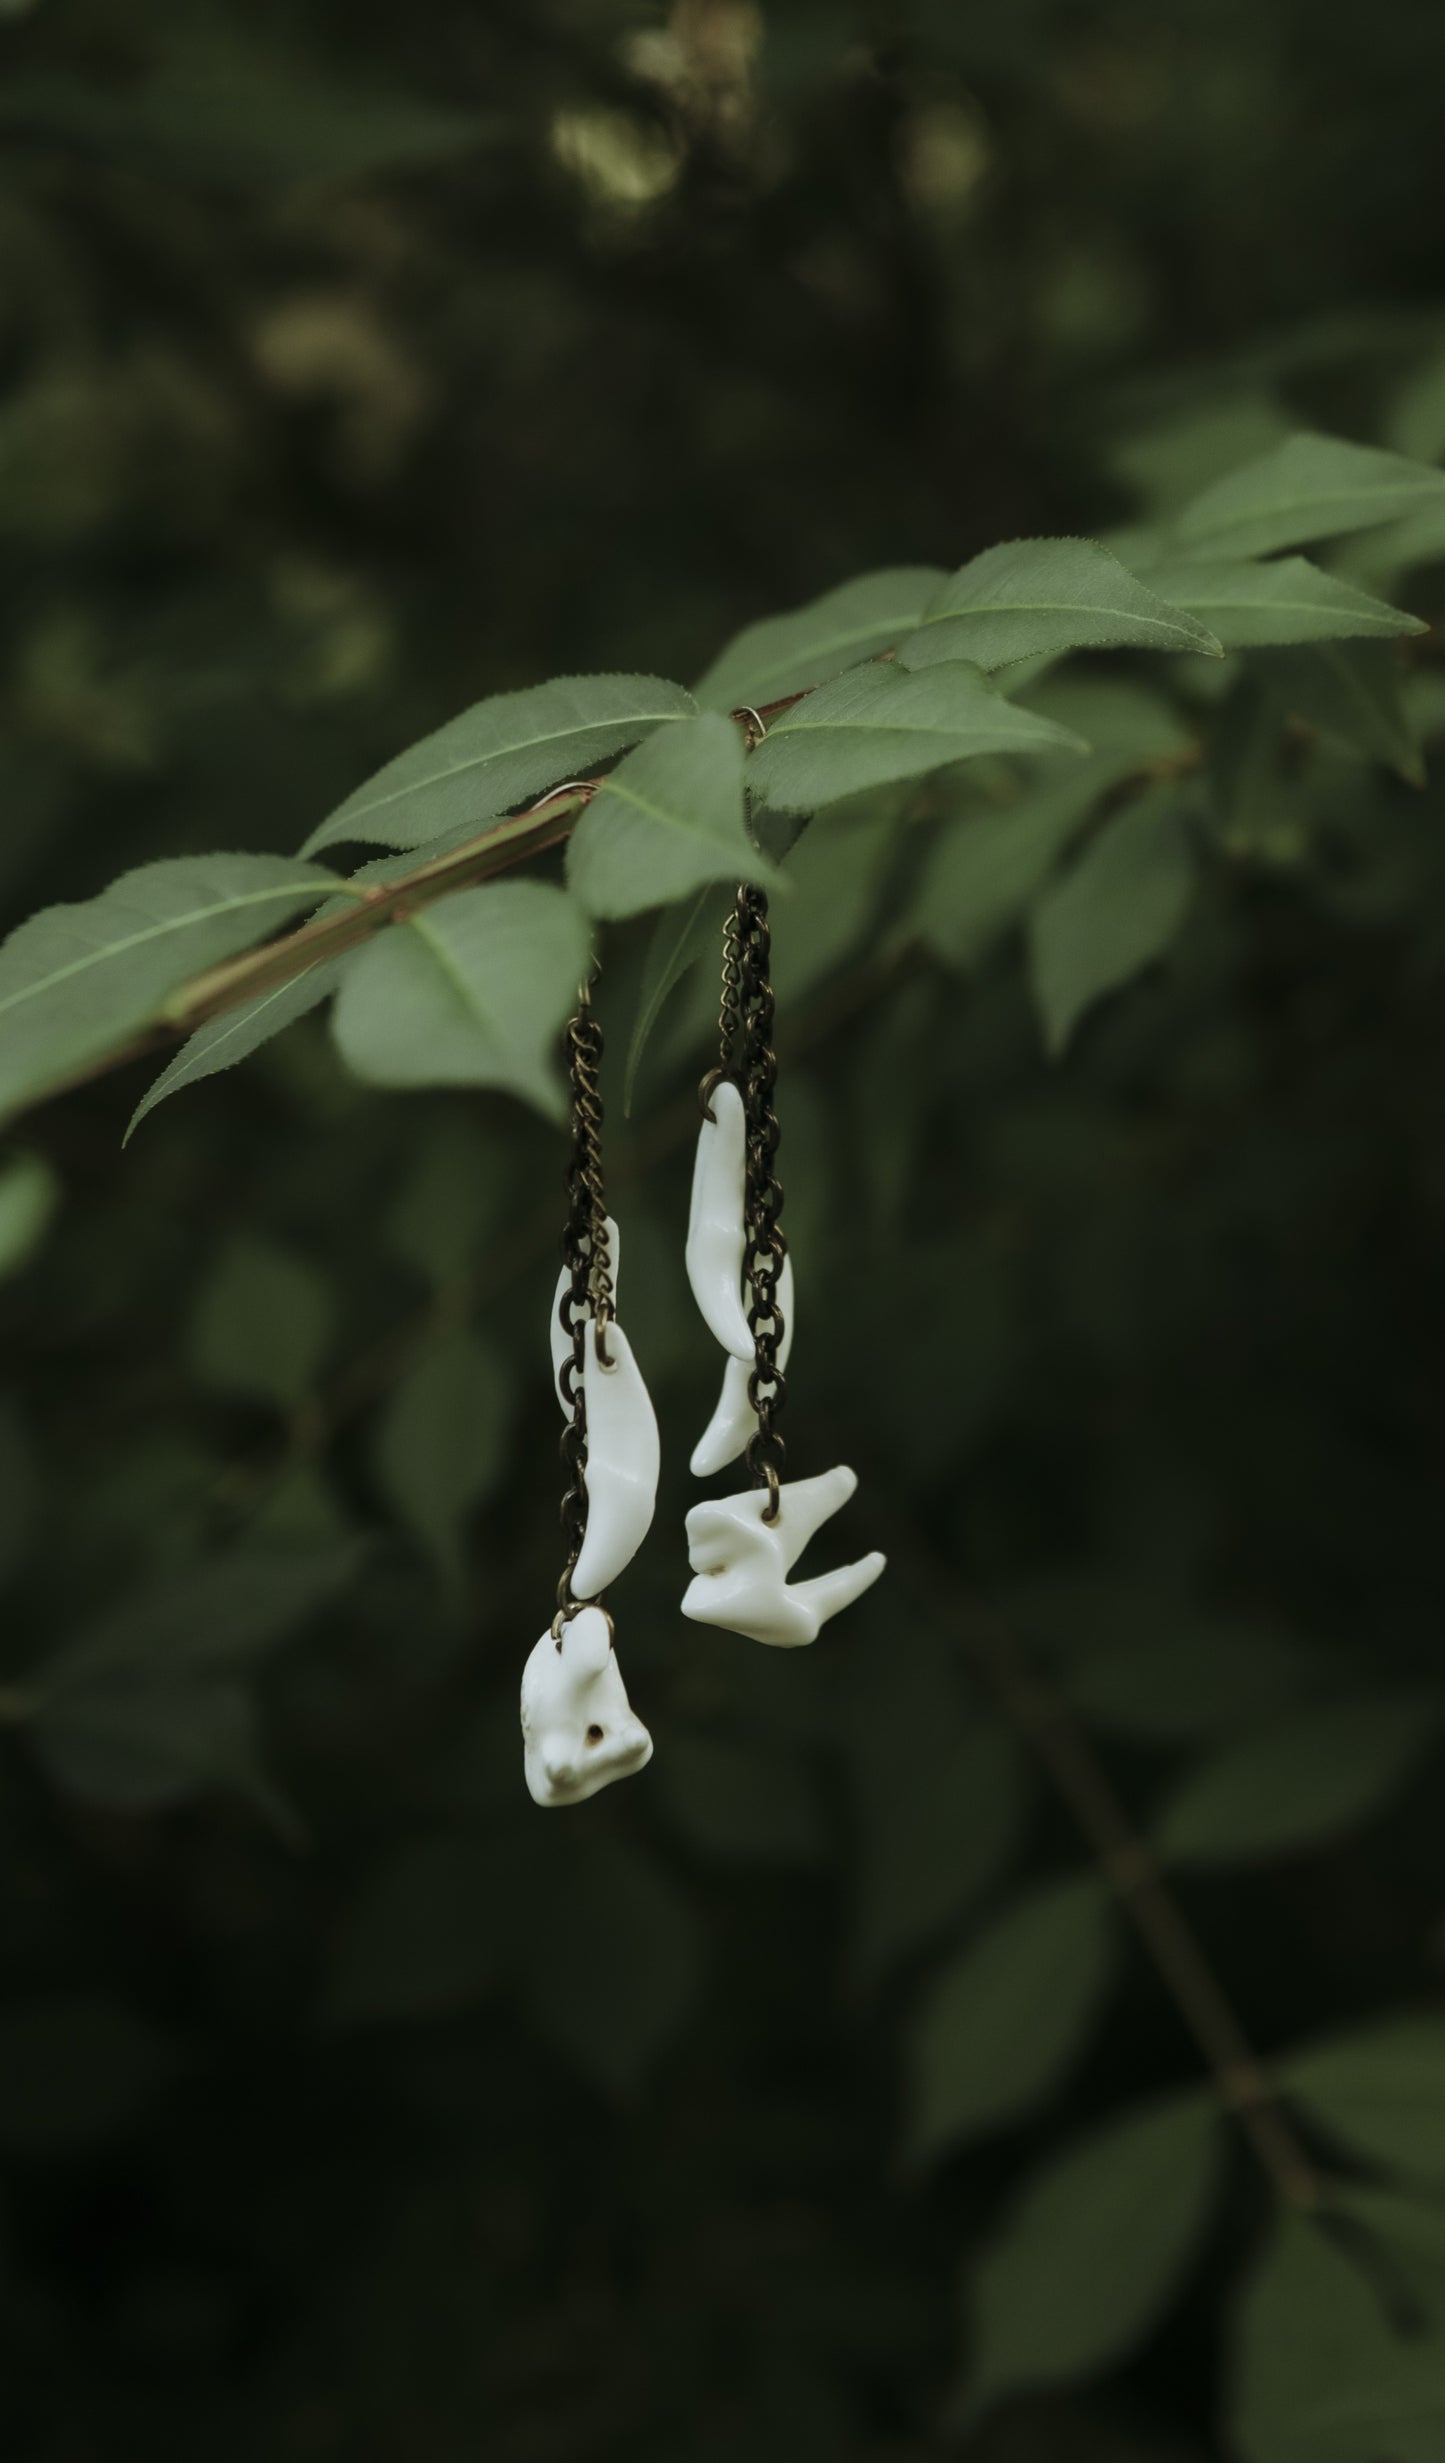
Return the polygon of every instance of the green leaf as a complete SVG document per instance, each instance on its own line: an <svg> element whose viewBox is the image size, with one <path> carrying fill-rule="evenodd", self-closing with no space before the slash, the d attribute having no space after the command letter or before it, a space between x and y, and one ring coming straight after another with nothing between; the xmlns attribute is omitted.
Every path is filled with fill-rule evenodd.
<svg viewBox="0 0 1445 2463"><path fill-rule="evenodd" d="M1445 348L1437 347L1411 374L1391 401L1386 433L1390 448L1419 462L1437 463L1445 458Z"/></svg>
<svg viewBox="0 0 1445 2463"><path fill-rule="evenodd" d="M1102 1885L1091 1876L1038 1887L1014 1901L934 1979L908 2031L909 2108L908 2149L913 2160L928 2160L1020 2118L1048 2095L1081 2052L1100 2010L1112 1974L1115 1933L1112 1904Z"/></svg>
<svg viewBox="0 0 1445 2463"><path fill-rule="evenodd" d="M239 1674L278 1646L355 1580L365 1553L351 1541L303 1548L237 1550L212 1558L127 1601L45 1664L36 1692L30 1731L38 1757L62 1788L84 1800L128 1811L162 1809L210 1788L230 1787L252 1800L285 1836L295 1837L296 1824L262 1770L254 1699Z"/></svg>
<svg viewBox="0 0 1445 2463"><path fill-rule="evenodd" d="M38 1758L61 1789L83 1801L123 1812L159 1811L201 1794L230 1789L263 1805L283 1833L296 1827L272 1793L263 1774L256 1706L249 1689L229 1678L198 1678L140 1668L62 1691L42 1702L31 1729Z"/></svg>
<svg viewBox="0 0 1445 2463"><path fill-rule="evenodd" d="M1149 581L1165 597L1207 622L1227 650L1359 637L1391 638L1425 631L1421 620L1392 607L1298 555L1263 563L1227 560L1170 561L1149 569Z"/></svg>
<svg viewBox="0 0 1445 2463"><path fill-rule="evenodd" d="M1174 535L1183 547L1203 554L1236 557L1259 555L1375 526L1445 499L1445 474L1394 454L1333 437L1308 432L1296 434L1255 461L1213 483L1178 515Z"/></svg>
<svg viewBox="0 0 1445 2463"><path fill-rule="evenodd" d="M582 2076L618 2100L635 2098L685 2024L697 1998L703 1975L702 1939L694 1910L665 1869L619 1840L594 1830L583 1851L559 1856L548 1886L532 1909L531 1952L526 1980L527 2004L538 2031Z"/></svg>
<svg viewBox="0 0 1445 2463"><path fill-rule="evenodd" d="M22 1272L43 1244L60 1202L61 1191L59 1179L50 1163L40 1154L22 1151L0 1166L0 1280Z"/></svg>
<svg viewBox="0 0 1445 2463"><path fill-rule="evenodd" d="M684 909L663 912L657 918L644 965L637 1010L628 1050L624 1083L624 1114L630 1118L642 1055L671 993L705 952L720 951L723 927L732 902L731 891L709 885Z"/></svg>
<svg viewBox="0 0 1445 2463"><path fill-rule="evenodd" d="M1121 775L1118 763L1090 759L1078 772L1028 788L1014 802L991 809L975 809L948 823L935 840L915 893L913 912L923 943L948 965L971 969L1019 919L1068 844L1078 834L1101 796Z"/></svg>
<svg viewBox="0 0 1445 2463"><path fill-rule="evenodd" d="M321 1275L306 1261L273 1242L250 1235L237 1235L228 1242L201 1288L191 1322L187 1360L198 1381L216 1391L266 1401L291 1410L313 1391L335 1319L333 1297Z"/></svg>
<svg viewBox="0 0 1445 2463"><path fill-rule="evenodd" d="M1179 808L1177 788L1166 785L1138 797L1108 820L1067 873L1039 899L1030 916L1030 975L1050 1054L1061 1054L1081 1019L1103 996L1122 987L1165 954L1182 924L1194 889L1196 866L1188 830Z"/></svg>
<svg viewBox="0 0 1445 2463"><path fill-rule="evenodd" d="M917 625L925 605L944 577L940 567L888 568L855 578L796 611L754 623L737 636L696 685L696 700L708 708L727 710L759 705L814 686L900 642Z"/></svg>
<svg viewBox="0 0 1445 2463"><path fill-rule="evenodd" d="M463 1331L439 1335L418 1355L387 1404L376 1434L374 1460L384 1495L433 1554L449 1582L459 1583L462 1571L462 1534L469 1512L489 1494L504 1468L512 1398L504 1364L494 1349L475 1333Z"/></svg>
<svg viewBox="0 0 1445 2463"><path fill-rule="evenodd" d="M1328 2185L1329 2203L1353 2221L1363 2225L1372 2240L1384 2251L1392 2273L1398 2278L1407 2301L1437 2334L1445 2330L1445 2210L1431 2198L1389 2189L1381 2189L1354 2181L1331 2180Z"/></svg>
<svg viewBox="0 0 1445 2463"><path fill-rule="evenodd" d="M1438 2334L1408 2339L1394 2334L1373 2288L1342 2245L1310 2218L1289 2214L1282 2217L1249 2284L1236 2321L1232 2426L1245 2463L1437 2463L1445 2443L1445 2346Z"/></svg>
<svg viewBox="0 0 1445 2463"><path fill-rule="evenodd" d="M515 1934L515 1850L510 1843L489 1843L445 1834L410 1841L370 1875L338 1920L321 1988L319 2014L324 2024L339 2027L425 2019L469 2005L496 1983Z"/></svg>
<svg viewBox="0 0 1445 2463"><path fill-rule="evenodd" d="M1355 551L1351 559L1352 568L1363 578L1393 588L1401 577L1419 567L1445 561L1445 500L1370 535Z"/></svg>
<svg viewBox="0 0 1445 2463"><path fill-rule="evenodd" d="M390 928L350 958L332 1016L333 1034L342 1057L357 1077L383 1086L470 1085L498 1087L517 1094L554 1120L563 1116L563 1096L551 1059L553 1042L573 1007L590 959L586 921L563 891L543 882L494 883L458 893Z"/></svg>
<svg viewBox="0 0 1445 2463"><path fill-rule="evenodd" d="M0 1115L62 1085L72 1074L120 1049L143 1028L163 1020L168 998L197 973L253 945L338 884L324 868L266 854L184 857L132 870L91 902L49 908L22 924L0 948Z"/></svg>
<svg viewBox="0 0 1445 2463"><path fill-rule="evenodd" d="M1259 653L1257 670L1282 710L1305 721L1327 739L1389 765L1410 785L1424 784L1424 768L1403 697L1403 675L1391 650L1383 644L1357 642Z"/></svg>
<svg viewBox="0 0 1445 2463"><path fill-rule="evenodd" d="M185 1675L229 1675L252 1668L355 1583L366 1561L366 1544L347 1537L298 1547L239 1546L194 1563L114 1607L44 1664L40 1693L41 1703L100 1678L138 1669Z"/></svg>
<svg viewBox="0 0 1445 2463"><path fill-rule="evenodd" d="M572 893L590 914L617 920L685 897L709 882L741 880L777 888L781 877L752 844L745 823L743 746L739 730L729 718L710 712L665 728L647 739L618 765L576 825L568 850L567 879Z"/></svg>
<svg viewBox="0 0 1445 2463"><path fill-rule="evenodd" d="M860 1982L869 1985L960 1917L1000 1880L1020 1848L1030 1804L1028 1774L1015 1740L997 1724L979 1724L955 1733L949 1721L923 1737L873 1739L857 1770L862 1836L851 1964Z"/></svg>
<svg viewBox="0 0 1445 2463"><path fill-rule="evenodd" d="M574 777L652 732L654 726L694 714L696 704L681 687L650 677L611 674L561 679L484 700L392 760L345 801L309 838L304 854L339 841L363 841L411 849L454 830L503 814L530 795Z"/></svg>
<svg viewBox="0 0 1445 2463"><path fill-rule="evenodd" d="M484 1244L504 1228L503 1214L515 1184L512 1160L496 1141L480 1138L462 1106L448 1106L442 1117L424 1124L409 1174L402 1181L384 1219L387 1249L440 1292L464 1279L479 1265Z"/></svg>
<svg viewBox="0 0 1445 2463"><path fill-rule="evenodd" d="M35 2160L73 2152L82 2153L133 2125L161 2091L173 2084L181 2065L176 2048L133 2011L117 2003L78 1994L49 1997L10 2007L0 2014L0 2143L11 2156Z"/></svg>
<svg viewBox="0 0 1445 2463"><path fill-rule="evenodd" d="M1277 2065L1278 2083L1308 2106L1316 2119L1354 2153L1437 2189L1445 2185L1445 2020L1429 2016L1391 2019L1311 2047Z"/></svg>
<svg viewBox="0 0 1445 2463"><path fill-rule="evenodd" d="M1209 738L1206 773L1211 817L1222 846L1234 857L1264 864L1298 867L1310 843L1310 815L1298 764L1291 761L1281 710L1259 682L1258 661L1252 661L1242 672L1217 713Z"/></svg>
<svg viewBox="0 0 1445 2463"><path fill-rule="evenodd" d="M150 1087L133 1114L124 1137L127 1144L141 1120L161 1102L183 1088L235 1066L285 1028L317 1006L337 988L344 960L318 961L299 976L207 1022L194 1033Z"/></svg>
<svg viewBox="0 0 1445 2463"><path fill-rule="evenodd" d="M808 1871L826 1863L828 1831L818 1790L805 1764L797 1757L708 1738L673 1735L657 1768L656 1791L673 1832L705 1859L727 1865L760 1864Z"/></svg>
<svg viewBox="0 0 1445 2463"><path fill-rule="evenodd" d="M952 663L907 676L891 665L869 665L821 687L779 718L748 760L749 782L757 795L780 811L807 811L874 787L988 753L1089 749L1067 730L1003 699L971 664Z"/></svg>
<svg viewBox="0 0 1445 2463"><path fill-rule="evenodd" d="M1111 776L1120 777L1160 764L1188 761L1197 753L1197 730L1153 684L1088 669L1055 670L1020 691L1017 701L1087 740L1091 758L1109 765Z"/></svg>
<svg viewBox="0 0 1445 2463"><path fill-rule="evenodd" d="M906 791L884 789L832 811L825 826L807 829L789 859L787 872L793 892L784 929L775 935L772 981L780 1001L791 1006L802 1002L866 942L871 951L878 938L888 879L899 834Z"/></svg>
<svg viewBox="0 0 1445 2463"><path fill-rule="evenodd" d="M1283 1719L1228 1746L1187 1778L1169 1803L1155 1835L1159 1852L1176 1864L1222 1866L1295 1851L1355 1829L1382 1810L1434 1744L1443 1713L1437 1700L1413 1697L1336 1702Z"/></svg>
<svg viewBox="0 0 1445 2463"><path fill-rule="evenodd" d="M1143 1742L1165 1744L1205 1736L1250 1723L1281 1709L1319 1676L1318 1656L1268 1630L1246 1626L1212 1625L1196 1631L1163 1631L1154 1641L1091 1658L1068 1676L1067 1689L1073 1708L1089 1725Z"/></svg>
<svg viewBox="0 0 1445 2463"><path fill-rule="evenodd" d="M1166 518L1192 499L1207 484L1283 442L1291 432L1290 421L1269 394L1236 393L1151 423L1108 450L1109 465L1156 518Z"/></svg>
<svg viewBox="0 0 1445 2463"><path fill-rule="evenodd" d="M947 660L968 659L986 671L1026 658L1056 655L1079 648L1127 647L1221 655L1220 644L1197 618L1167 604L1102 546L1084 538L1018 540L987 549L944 583L899 654L899 666L915 671Z"/></svg>
<svg viewBox="0 0 1445 2463"><path fill-rule="evenodd" d="M1011 2202L1002 2227L969 2284L973 2339L963 2412L970 2421L1001 2396L1020 2388L1075 2381L1101 2374L1138 2346L1173 2300L1202 2240L1219 2183L1222 2151L1220 2116L1209 2098L1194 2093L1128 2112L1084 2137L1034 2171Z"/></svg>

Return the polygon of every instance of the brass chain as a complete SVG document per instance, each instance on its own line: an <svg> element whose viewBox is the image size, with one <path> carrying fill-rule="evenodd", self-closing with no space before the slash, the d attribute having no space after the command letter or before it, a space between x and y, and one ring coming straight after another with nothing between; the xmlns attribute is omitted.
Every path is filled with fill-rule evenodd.
<svg viewBox="0 0 1445 2463"><path fill-rule="evenodd" d="M568 1419L559 1445L566 1483L559 1513L568 1556L559 1582L553 1631L560 1649L560 1628L583 1605L572 1596L572 1579L584 1542L587 1518L587 1435L584 1375L588 1318L597 1324L597 1357L602 1366L612 1365L606 1346L606 1328L613 1315L613 1290L601 1153L603 1110L600 1089L603 1037L591 1007L590 984L582 988L578 1008L565 1031L572 1100L572 1145L566 1180L568 1210L561 1248L568 1278L558 1306L559 1321L572 1346L559 1374L559 1388Z"/></svg>
<svg viewBox="0 0 1445 2463"><path fill-rule="evenodd" d="M704 1076L699 1088L699 1104L705 1118L713 1120L712 1093L723 1080L737 1079L739 1068L738 1048L741 1032L741 1010L743 997L741 891L738 904L730 912L724 930L722 981L718 1024L720 1061Z"/></svg>
<svg viewBox="0 0 1445 2463"><path fill-rule="evenodd" d="M741 1066L746 1123L745 1248L744 1271L750 1294L748 1321L755 1353L748 1391L758 1424L745 1455L755 1485L766 1485L770 1498L763 1519L776 1523L780 1510L780 1482L785 1463L786 1445L775 1424L786 1402L786 1381L777 1359L786 1328L779 1300L779 1281L788 1250L780 1221L784 1192L775 1167L781 1132L774 1107L777 1066L772 1044L774 1012L767 896L762 890L741 887L736 911L740 978L737 1006L741 1037Z"/></svg>
<svg viewBox="0 0 1445 2463"><path fill-rule="evenodd" d="M742 925L741 898L729 914L724 930L723 962L719 1022L719 1056L721 1069L726 1073L733 1068L740 1029L742 994Z"/></svg>

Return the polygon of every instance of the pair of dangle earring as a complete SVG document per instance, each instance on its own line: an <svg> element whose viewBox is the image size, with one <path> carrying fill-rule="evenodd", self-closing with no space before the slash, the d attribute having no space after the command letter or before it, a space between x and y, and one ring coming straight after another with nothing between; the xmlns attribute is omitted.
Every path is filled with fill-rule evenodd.
<svg viewBox="0 0 1445 2463"><path fill-rule="evenodd" d="M686 1256L689 1283L705 1322L728 1356L719 1404L691 1459L694 1476L709 1477L743 1456L754 1483L749 1490L692 1507L685 1521L693 1579L681 1603L687 1618L781 1648L811 1644L826 1621L856 1599L878 1579L887 1560L876 1551L849 1565L795 1584L788 1577L811 1537L857 1490L856 1474L844 1465L805 1481L784 1481L785 1445L777 1424L784 1405L796 1307L793 1270L780 1220L783 1191L775 1171L780 1129L772 1106L776 1081L768 908L765 892L743 885L725 931L719 1063L698 1089L703 1118L696 1158Z"/></svg>
<svg viewBox="0 0 1445 2463"><path fill-rule="evenodd" d="M769 933L766 896L744 885L725 933L720 1065L705 1079L686 1253L689 1280L703 1318L728 1356L719 1404L691 1459L694 1475L707 1478L745 1456L752 1488L690 1509L686 1524L692 1580L681 1604L687 1618L782 1648L812 1643L824 1623L868 1589L885 1567L882 1553L796 1584L788 1577L810 1538L853 1495L858 1481L847 1466L804 1481L784 1481L785 1444L778 1429L793 1331L794 1280L780 1221ZM616 1312L621 1239L606 1206L601 1157L601 1034L586 986L567 1032L573 1130L563 1262L551 1318L552 1379L566 1425L560 1446L567 1480L560 1514L568 1550L552 1622L528 1656L520 1691L525 1777L535 1802L548 1807L580 1802L649 1761L653 1740L629 1704L602 1595L635 1556L653 1521L660 1462L658 1430L650 1399Z"/></svg>

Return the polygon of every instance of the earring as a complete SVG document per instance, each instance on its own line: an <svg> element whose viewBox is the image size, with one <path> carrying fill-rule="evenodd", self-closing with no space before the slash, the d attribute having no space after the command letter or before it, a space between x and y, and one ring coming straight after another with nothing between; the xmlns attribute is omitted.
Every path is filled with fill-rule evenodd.
<svg viewBox="0 0 1445 2463"><path fill-rule="evenodd" d="M601 1155L601 1033L586 985L567 1033L573 1128L563 1260L551 1317L552 1380L566 1424L560 1446L566 1481L560 1517L569 1553L558 1585L556 1614L527 1659L520 1692L525 1776L531 1797L543 1807L577 1803L644 1766L653 1752L652 1738L629 1704L614 1647L613 1621L600 1596L630 1563L653 1520L660 1459L657 1424L645 1384L615 1313L620 1254L618 1228L606 1211Z"/></svg>
<svg viewBox="0 0 1445 2463"><path fill-rule="evenodd" d="M691 1459L693 1473L703 1478L745 1455L753 1489L692 1508L685 1521L693 1576L681 1606L689 1618L783 1648L812 1643L825 1622L876 1582L887 1560L878 1551L832 1573L791 1585L787 1578L808 1540L856 1492L856 1474L843 1466L812 1480L784 1483L785 1444L776 1424L784 1405L795 1309L792 1267L780 1222L783 1193L775 1168L780 1133L773 1106L777 1064L771 1046L773 1008L767 895L743 885L725 931L719 1064L698 1090L704 1116L697 1148L686 1255L688 1277L700 1312L728 1356L719 1404Z"/></svg>

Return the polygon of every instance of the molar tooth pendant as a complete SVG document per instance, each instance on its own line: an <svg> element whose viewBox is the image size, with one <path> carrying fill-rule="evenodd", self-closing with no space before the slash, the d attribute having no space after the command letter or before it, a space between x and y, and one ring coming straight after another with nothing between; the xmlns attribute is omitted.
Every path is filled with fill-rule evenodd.
<svg viewBox="0 0 1445 2463"><path fill-rule="evenodd" d="M710 1095L712 1118L704 1118L698 1137L686 1249L686 1270L699 1311L721 1346L740 1362L752 1363L755 1348L741 1294L745 1239L746 1120L742 1093L730 1079L719 1079Z"/></svg>
<svg viewBox="0 0 1445 2463"><path fill-rule="evenodd" d="M841 1465L825 1475L779 1486L777 1520L768 1523L769 1494L764 1488L694 1506L685 1517L693 1579L683 1598L682 1612L694 1621L732 1631L768 1645L787 1648L813 1643L823 1623L861 1596L883 1572L887 1558L875 1551L852 1564L794 1585L786 1577L810 1538L854 1493L858 1484L853 1470Z"/></svg>
<svg viewBox="0 0 1445 2463"><path fill-rule="evenodd" d="M616 1780L640 1771L652 1756L652 1737L630 1707L614 1649L612 1621L605 1609L589 1605L540 1637L526 1663L520 1688L525 1780L534 1802L545 1808L580 1803Z"/></svg>

